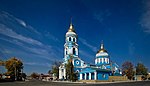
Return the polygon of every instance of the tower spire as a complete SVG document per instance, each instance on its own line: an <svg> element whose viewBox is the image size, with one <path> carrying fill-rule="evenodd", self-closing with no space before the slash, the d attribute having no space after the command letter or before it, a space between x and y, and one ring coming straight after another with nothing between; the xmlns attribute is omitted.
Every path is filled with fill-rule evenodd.
<svg viewBox="0 0 150 86"><path fill-rule="evenodd" d="M72 16L70 20L70 25L72 25Z"/></svg>
<svg viewBox="0 0 150 86"><path fill-rule="evenodd" d="M68 32L75 32L72 22L72 18L71 16L70 26L68 30Z"/></svg>
<svg viewBox="0 0 150 86"><path fill-rule="evenodd" d="M101 49L104 49L103 39L101 42Z"/></svg>

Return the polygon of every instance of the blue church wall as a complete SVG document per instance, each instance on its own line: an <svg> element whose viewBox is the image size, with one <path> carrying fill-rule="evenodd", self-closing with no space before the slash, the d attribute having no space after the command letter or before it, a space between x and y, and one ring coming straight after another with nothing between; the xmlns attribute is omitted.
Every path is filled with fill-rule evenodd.
<svg viewBox="0 0 150 86"><path fill-rule="evenodd" d="M111 66L110 65L106 65L106 67L107 69L111 69Z"/></svg>
<svg viewBox="0 0 150 86"><path fill-rule="evenodd" d="M81 69L82 68L78 68L74 67L74 70L76 73L77 69L80 73Z"/></svg>
<svg viewBox="0 0 150 86"><path fill-rule="evenodd" d="M100 80L108 80L109 78L109 74L104 72L97 72L98 76L97 74L97 79Z"/></svg>
<svg viewBox="0 0 150 86"><path fill-rule="evenodd" d="M89 67L86 68L82 69L83 70L79 73L85 73L93 72L97 71Z"/></svg>

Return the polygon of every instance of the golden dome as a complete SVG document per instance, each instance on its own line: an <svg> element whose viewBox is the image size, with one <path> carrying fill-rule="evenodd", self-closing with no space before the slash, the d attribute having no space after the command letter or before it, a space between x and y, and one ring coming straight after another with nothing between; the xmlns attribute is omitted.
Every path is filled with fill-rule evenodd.
<svg viewBox="0 0 150 86"><path fill-rule="evenodd" d="M107 53L108 52L104 49L101 49L96 53L105 52Z"/></svg>
<svg viewBox="0 0 150 86"><path fill-rule="evenodd" d="M105 44L101 43L101 47L99 51L96 53L106 52L106 53L108 52L104 49L104 45Z"/></svg>
<svg viewBox="0 0 150 86"><path fill-rule="evenodd" d="M75 32L74 28L71 22L69 29L68 28L68 32Z"/></svg>

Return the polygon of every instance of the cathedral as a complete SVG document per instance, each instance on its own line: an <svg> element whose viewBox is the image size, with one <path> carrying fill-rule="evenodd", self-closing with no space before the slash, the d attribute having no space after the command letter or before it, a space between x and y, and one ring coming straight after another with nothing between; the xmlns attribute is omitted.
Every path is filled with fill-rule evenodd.
<svg viewBox="0 0 150 86"><path fill-rule="evenodd" d="M108 80L109 78L109 76L117 76L121 75L121 72L118 65L114 62L110 61L110 57L108 53L104 47L103 41L101 44L100 48L96 54L95 60L95 64L89 64L85 62L80 58L79 57L78 45L77 41L78 37L76 33L72 23L71 23L69 28L65 36L64 52L64 56L63 61L59 68L59 79L66 79L66 72L65 63L66 65L68 61L70 58L74 67L74 71L78 73L78 80Z"/></svg>

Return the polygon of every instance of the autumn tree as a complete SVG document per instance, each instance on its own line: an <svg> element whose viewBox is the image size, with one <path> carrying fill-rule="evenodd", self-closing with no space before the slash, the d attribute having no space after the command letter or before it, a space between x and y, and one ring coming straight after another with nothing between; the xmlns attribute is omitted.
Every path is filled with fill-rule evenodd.
<svg viewBox="0 0 150 86"><path fill-rule="evenodd" d="M36 79L39 78L40 75L37 73L34 72L30 75L32 79Z"/></svg>
<svg viewBox="0 0 150 86"><path fill-rule="evenodd" d="M22 61L14 57L12 58L11 58L5 62L5 68L7 69L7 73L6 74L12 75L16 77L16 78L20 78L21 76L21 69L23 69L23 65Z"/></svg>
<svg viewBox="0 0 150 86"><path fill-rule="evenodd" d="M129 78L127 79L131 79L129 80L133 79L134 73L133 67L134 69L134 67L132 63L128 61L127 61L123 63L122 66L122 71L123 75L125 75Z"/></svg>
<svg viewBox="0 0 150 86"><path fill-rule="evenodd" d="M143 65L145 64L139 63L138 63L136 67L136 75L146 75L144 76L148 75L148 69Z"/></svg>

